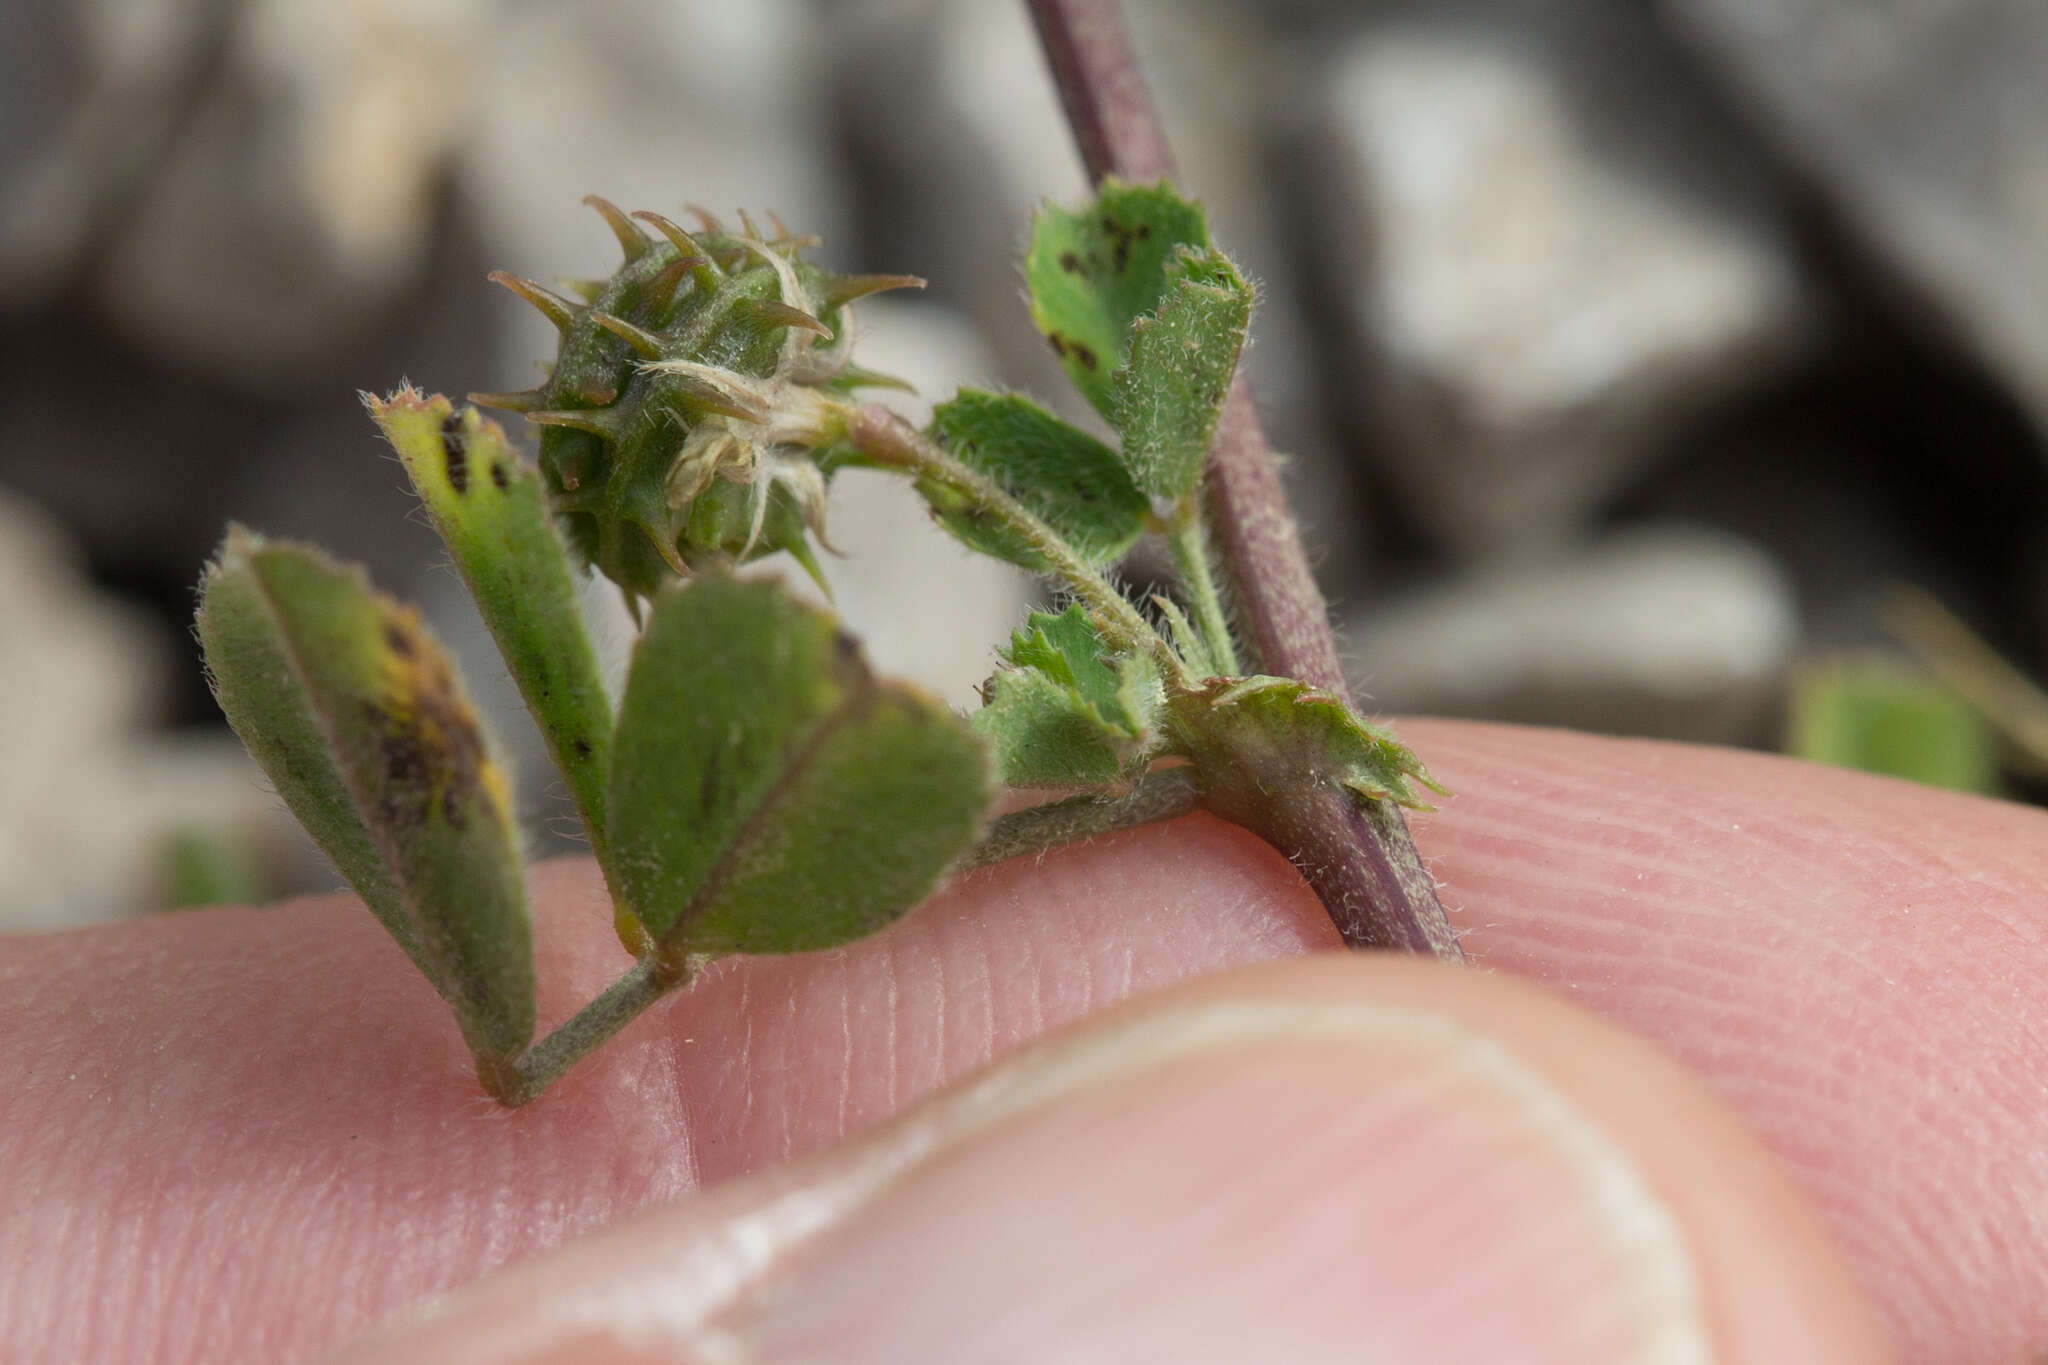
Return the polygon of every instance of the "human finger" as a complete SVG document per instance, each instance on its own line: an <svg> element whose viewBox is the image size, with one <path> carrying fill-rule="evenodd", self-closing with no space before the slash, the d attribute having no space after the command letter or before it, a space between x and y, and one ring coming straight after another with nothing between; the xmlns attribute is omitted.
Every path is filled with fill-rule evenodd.
<svg viewBox="0 0 2048 1365"><path fill-rule="evenodd" d="M1111 1010L1003 1062L885 1126L802 1162L687 1198L490 1277L343 1355L348 1362L514 1365L660 1361L1007 1362L1058 1360L1528 1362L1846 1365L1889 1358L1874 1321L1787 1179L1727 1111L1675 1065L1623 1032L1509 978L1393 959L1327 956L1215 976Z"/></svg>

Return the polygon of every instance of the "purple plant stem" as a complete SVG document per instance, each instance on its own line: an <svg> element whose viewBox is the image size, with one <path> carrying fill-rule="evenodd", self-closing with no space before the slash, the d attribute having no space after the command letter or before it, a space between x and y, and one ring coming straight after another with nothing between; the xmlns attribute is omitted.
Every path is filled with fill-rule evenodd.
<svg viewBox="0 0 2048 1365"><path fill-rule="evenodd" d="M1323 598L1314 581L1250 389L1240 374L1231 388L1205 472L1204 495L1227 590L1264 672L1298 678L1349 700ZM1455 961L1463 956L1398 809L1385 801L1358 806L1346 793L1330 788L1277 800L1228 801L1220 812L1256 831L1288 855L1321 899L1348 946L1400 948ZM1096 183L1108 176L1142 182L1174 177L1174 162L1160 122L1134 60L1115 0L1026 0L1089 175Z"/></svg>

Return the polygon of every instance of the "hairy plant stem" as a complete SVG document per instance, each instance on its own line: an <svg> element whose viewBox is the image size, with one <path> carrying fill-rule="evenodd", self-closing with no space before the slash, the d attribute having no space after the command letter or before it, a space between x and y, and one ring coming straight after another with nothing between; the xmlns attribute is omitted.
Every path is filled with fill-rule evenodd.
<svg viewBox="0 0 2048 1365"><path fill-rule="evenodd" d="M479 1062L479 1072L487 1090L505 1106L515 1107L530 1101L590 1052L603 1045L660 998L691 980L690 974L654 955L641 959L616 982L508 1066Z"/></svg>
<svg viewBox="0 0 2048 1365"><path fill-rule="evenodd" d="M1242 671L1226 612L1212 570L1207 531L1198 489L1177 505L1168 528L1168 545L1188 600L1192 622L1201 637L1213 667L1219 675L1236 676Z"/></svg>
<svg viewBox="0 0 2048 1365"><path fill-rule="evenodd" d="M1100 572L1076 555L1061 537L996 483L966 465L886 407L869 403L848 416L846 439L867 461L927 480L973 499L1034 550L1086 609L1106 644L1130 654L1150 653L1168 680L1185 682L1185 670L1177 654L1124 597L1112 588Z"/></svg>
<svg viewBox="0 0 2048 1365"><path fill-rule="evenodd" d="M515 1060L477 1058L478 1074L487 1092L509 1108L530 1102L589 1053L602 1046L647 1009L673 991L690 984L705 960L654 951L643 956L620 979ZM997 819L988 833L952 870L959 873L1110 833L1183 815L1197 809L1196 786L1191 769L1175 766L1144 775L1120 798L1090 794L1037 805Z"/></svg>
<svg viewBox="0 0 2048 1365"><path fill-rule="evenodd" d="M1041 854L1054 847L1187 814L1197 808L1197 787L1192 771L1184 766L1151 771L1139 779L1128 793L1119 797L1086 794L1022 809L997 819L987 835L953 870L962 872L1023 856Z"/></svg>
<svg viewBox="0 0 2048 1365"><path fill-rule="evenodd" d="M584 1057L601 1047L648 1008L692 981L706 960L654 951L640 958L620 979L515 1060L477 1057L478 1075L488 1093L509 1108L532 1101ZM1187 814L1197 808L1196 786L1191 769L1176 766L1145 774L1122 797L1084 795L1034 806L997 819L986 836L952 870L960 873L1071 843Z"/></svg>
<svg viewBox="0 0 2048 1365"><path fill-rule="evenodd" d="M1300 679L1343 698L1349 695L1322 599L1314 581L1247 383L1239 375L1232 385L1204 473L1205 505L1227 585L1259 671ZM1348 945L1405 947L1455 961L1463 957L1398 810L1382 801L1358 805L1337 792L1292 789L1227 813L1286 853L1318 894ZM1133 57L1114 0L1027 0L1089 175L1095 181L1113 175L1141 183L1174 176L1173 158Z"/></svg>

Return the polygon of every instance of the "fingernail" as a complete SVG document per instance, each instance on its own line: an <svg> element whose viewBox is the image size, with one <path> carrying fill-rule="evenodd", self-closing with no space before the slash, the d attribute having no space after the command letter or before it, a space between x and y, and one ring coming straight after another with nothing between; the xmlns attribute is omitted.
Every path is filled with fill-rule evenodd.
<svg viewBox="0 0 2048 1365"><path fill-rule="evenodd" d="M755 1277L689 1334L703 1360L878 1362L1169 1360L1635 1362L1688 1365L1712 1359L1692 1267L1676 1223L1614 1141L1499 1045L1442 1016L1357 1004L1235 1002L1174 1009L997 1074L895 1139L920 1149L914 1161Z"/></svg>

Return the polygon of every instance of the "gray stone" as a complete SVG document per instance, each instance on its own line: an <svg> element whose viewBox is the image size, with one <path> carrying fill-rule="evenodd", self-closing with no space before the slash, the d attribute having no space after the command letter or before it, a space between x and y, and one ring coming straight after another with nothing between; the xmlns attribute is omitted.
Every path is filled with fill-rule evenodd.
<svg viewBox="0 0 2048 1365"><path fill-rule="evenodd" d="M825 58L811 7L801 1L626 0L607 5L512 5L503 13L477 77L480 116L466 122L452 161L458 193L499 267L546 282L555 276L608 276L620 260L612 236L581 198L597 192L629 211L651 210L687 221L684 203L695 203L731 222L742 208L761 220L771 210L796 231L825 237L822 259L842 263L850 246L843 188L826 147ZM478 376L473 388L518 389L533 383L535 362L554 353L555 332L535 311L505 296L491 317L498 349L495 377ZM897 269L864 263L844 268Z"/></svg>
<svg viewBox="0 0 2048 1365"><path fill-rule="evenodd" d="M185 831L249 841L281 866L294 863L305 845L248 755L225 733L200 741L166 738L147 731L170 651L139 611L91 588L62 532L28 505L0 496L0 755L0 931L75 927L159 907L168 839Z"/></svg>
<svg viewBox="0 0 2048 1365"><path fill-rule="evenodd" d="M21 299L64 277L83 244L104 246L96 283L101 306L118 327L155 351L252 387L315 374L417 288L452 186L489 253L504 267L535 276L610 270L609 236L579 200L594 190L631 207L679 213L686 198L722 211L775 209L806 231L841 232L838 189L820 145L822 70L809 7L799 0L534 6L499 0L355 0L262 0L236 8L224 32L212 32L199 1L140 7L122 0L88 0L77 8L91 75L83 94L0 193L0 288ZM547 345L532 322L507 331L509 382L472 374L474 387L520 387ZM195 91L182 128L179 88L211 43L221 50L213 77ZM151 160L128 167L134 144L153 145Z"/></svg>
<svg viewBox="0 0 2048 1365"><path fill-rule="evenodd" d="M1661 77L1652 38L1622 5L1547 3L1442 8L1369 25L1331 65L1326 114L1338 188L1320 226L1361 379L1351 393L1407 506L1444 547L1468 556L1551 545L1569 536L1678 421L1736 387L1776 370L1801 341L1800 287L1758 183Z"/></svg>
<svg viewBox="0 0 2048 1365"><path fill-rule="evenodd" d="M62 280L68 253L88 247L101 251L94 282L102 311L138 341L181 362L252 386L302 376L328 361L419 276L431 238L448 156L477 110L477 72L490 55L476 40L491 31L497 0L449 0L425 6L391 0L335 5L315 0L268 0L228 9L192 2L154 6L92 0L76 9L92 75L86 91L0 204L0 274L17 293ZM187 89L196 74L211 70L210 80Z"/></svg>
<svg viewBox="0 0 2048 1365"><path fill-rule="evenodd" d="M1768 740L1783 680L1799 635L1791 581L1773 559L1747 541L1697 528L1665 524L1618 534L1587 547L1532 562L1500 565L1353 616L1347 633L1355 685L1371 709L1502 719L1620 733L1723 742Z"/></svg>
<svg viewBox="0 0 2048 1365"><path fill-rule="evenodd" d="M1835 199L1841 224L1935 304L1948 324L2024 398L2038 423L2048 426L2048 82L2048 7L2035 0L1660 0L1660 7L1728 77L1747 116L1776 138L1795 163Z"/></svg>

